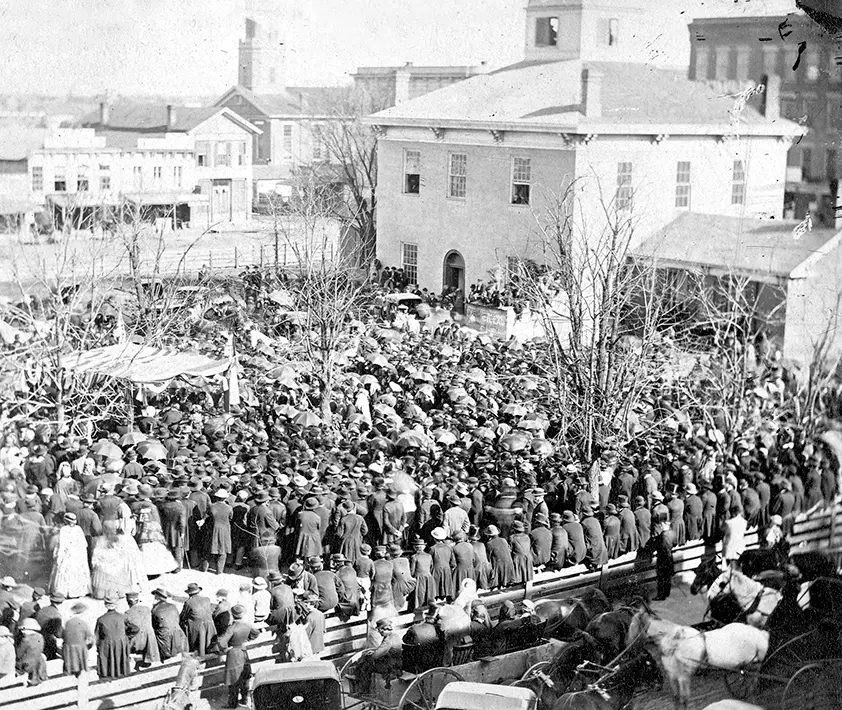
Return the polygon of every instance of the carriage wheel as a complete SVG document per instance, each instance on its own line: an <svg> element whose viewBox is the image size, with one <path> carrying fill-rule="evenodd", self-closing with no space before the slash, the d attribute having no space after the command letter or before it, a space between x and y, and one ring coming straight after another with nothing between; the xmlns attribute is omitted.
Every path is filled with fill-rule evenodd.
<svg viewBox="0 0 842 710"><path fill-rule="evenodd" d="M448 668L438 667L426 671L416 677L405 690L397 706L397 710L435 710L437 698L444 686L453 681L464 681L462 675Z"/></svg>
<svg viewBox="0 0 842 710"><path fill-rule="evenodd" d="M521 678L512 683L513 686L519 686L524 685L536 680L540 680L539 673L546 671L550 665L552 661L541 661L528 668Z"/></svg>
<svg viewBox="0 0 842 710"><path fill-rule="evenodd" d="M829 710L838 707L838 690L834 686L832 679L828 677L822 664L813 663L802 667L791 677L784 690L781 710Z"/></svg>
<svg viewBox="0 0 842 710"><path fill-rule="evenodd" d="M752 664L740 669L726 672L724 679L725 684L732 696L737 699L745 701L752 697L756 690L759 678L758 673L761 664Z"/></svg>

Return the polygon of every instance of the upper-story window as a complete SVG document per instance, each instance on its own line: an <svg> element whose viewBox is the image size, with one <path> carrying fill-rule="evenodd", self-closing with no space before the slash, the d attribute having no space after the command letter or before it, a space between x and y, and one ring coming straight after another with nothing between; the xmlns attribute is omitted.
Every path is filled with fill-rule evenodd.
<svg viewBox="0 0 842 710"><path fill-rule="evenodd" d="M154 166L153 169L153 178L154 180L158 180L162 179L163 170L162 166Z"/></svg>
<svg viewBox="0 0 842 710"><path fill-rule="evenodd" d="M535 45L543 47L555 47L558 43L559 17L543 17L536 20Z"/></svg>
<svg viewBox="0 0 842 710"><path fill-rule="evenodd" d="M174 183L176 187L182 187L183 181L183 170L182 166L173 166L173 177Z"/></svg>
<svg viewBox="0 0 842 710"><path fill-rule="evenodd" d="M143 166L134 166L133 171L133 180L135 189L141 189L143 182Z"/></svg>
<svg viewBox="0 0 842 710"><path fill-rule="evenodd" d="M734 160L732 170L732 194L731 201L732 205L744 205L746 196L746 180L745 167L742 160Z"/></svg>
<svg viewBox="0 0 842 710"><path fill-rule="evenodd" d="M231 143L226 141L220 141L216 143L216 149L215 164L218 166L223 166L230 167L231 163Z"/></svg>
<svg viewBox="0 0 842 710"><path fill-rule="evenodd" d="M293 128L292 124L286 124L283 126L282 139L282 154L284 159L292 159L293 145Z"/></svg>
<svg viewBox="0 0 842 710"><path fill-rule="evenodd" d="M247 161L246 160L247 157L246 142L240 141L236 143L237 149L237 166L245 166Z"/></svg>
<svg viewBox="0 0 842 710"><path fill-rule="evenodd" d="M406 150L404 154L404 177L403 192L406 194L420 194L421 163L421 152L416 150Z"/></svg>
<svg viewBox="0 0 842 710"><path fill-rule="evenodd" d="M452 198L462 199L466 198L467 188L467 155L462 153L452 153L449 157L449 173L448 196Z"/></svg>
<svg viewBox="0 0 842 710"><path fill-rule="evenodd" d="M202 142L196 142L196 151L197 167L210 167L209 156L210 158L209 143L202 140Z"/></svg>
<svg viewBox="0 0 842 710"><path fill-rule="evenodd" d="M44 181L43 166L33 166L32 171L32 184L31 188L33 192L41 192L44 188Z"/></svg>
<svg viewBox="0 0 842 710"><path fill-rule="evenodd" d="M514 157L512 160L512 181L511 204L516 205L529 205L531 197L531 158L521 157Z"/></svg>
<svg viewBox="0 0 842 710"><path fill-rule="evenodd" d="M66 177L63 171L56 171L54 178L54 192L64 192L67 190L66 183Z"/></svg>
<svg viewBox="0 0 842 710"><path fill-rule="evenodd" d="M608 33L607 40L608 46L616 46L619 42L619 20L616 18L611 18L608 22Z"/></svg>
<svg viewBox="0 0 842 710"><path fill-rule="evenodd" d="M680 161L677 163L676 182L675 207L679 209L690 209L691 185L691 163L688 161Z"/></svg>
<svg viewBox="0 0 842 710"><path fill-rule="evenodd" d="M633 192L632 174L633 166L632 162L625 161L618 163L617 176L617 185L615 201L617 210L630 209L632 204Z"/></svg>

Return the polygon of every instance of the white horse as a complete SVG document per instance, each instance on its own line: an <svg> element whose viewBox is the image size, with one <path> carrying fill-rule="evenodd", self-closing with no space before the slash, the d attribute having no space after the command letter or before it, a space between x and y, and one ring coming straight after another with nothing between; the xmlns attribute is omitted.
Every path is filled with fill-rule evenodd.
<svg viewBox="0 0 842 710"><path fill-rule="evenodd" d="M647 638L658 646L663 667L672 688L676 708L686 710L690 697L691 678L702 665L726 670L737 670L752 664L762 662L768 650L769 633L745 624L733 623L712 631L704 632L660 618L646 609L642 609L632 618L626 640L629 647L640 638Z"/></svg>
<svg viewBox="0 0 842 710"><path fill-rule="evenodd" d="M734 699L728 699L720 700L706 706L703 710L764 710L764 708L760 706Z"/></svg>
<svg viewBox="0 0 842 710"><path fill-rule="evenodd" d="M746 617L746 622L755 627L761 629L765 627L769 617L781 600L782 595L779 591L763 585L735 569L728 569L717 577L711 584L707 592L707 597L710 602L722 595L732 594L737 603L744 612L749 612Z"/></svg>

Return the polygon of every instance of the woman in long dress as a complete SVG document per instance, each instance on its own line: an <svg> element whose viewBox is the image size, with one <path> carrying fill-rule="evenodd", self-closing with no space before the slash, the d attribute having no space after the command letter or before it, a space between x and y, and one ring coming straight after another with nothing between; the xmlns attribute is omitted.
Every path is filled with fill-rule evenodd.
<svg viewBox="0 0 842 710"><path fill-rule="evenodd" d="M110 596L124 597L127 592L139 591L142 583L146 578L142 556L136 542L130 536L119 533L117 521L108 520L103 523L103 535L94 539L91 563L93 595L96 599L103 599Z"/></svg>
<svg viewBox="0 0 842 710"><path fill-rule="evenodd" d="M83 532L76 522L76 515L72 513L65 513L63 517L64 524L59 530L53 541L53 564L49 586L53 593L60 592L64 594L66 598L75 598L85 596L91 593L91 578L87 555L87 542Z"/></svg>
<svg viewBox="0 0 842 710"><path fill-rule="evenodd" d="M150 500L142 500L136 511L137 521L137 540L146 576L153 577L174 571L178 566L174 558L166 546L158 510Z"/></svg>

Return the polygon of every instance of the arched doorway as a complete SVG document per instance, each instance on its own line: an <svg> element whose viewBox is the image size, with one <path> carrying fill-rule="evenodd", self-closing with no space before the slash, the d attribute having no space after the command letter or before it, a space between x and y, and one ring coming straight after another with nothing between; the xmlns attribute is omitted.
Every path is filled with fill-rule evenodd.
<svg viewBox="0 0 842 710"><path fill-rule="evenodd" d="M463 257L458 251L452 250L445 256L443 274L443 289L455 289L462 292L463 296L465 291L465 265Z"/></svg>

